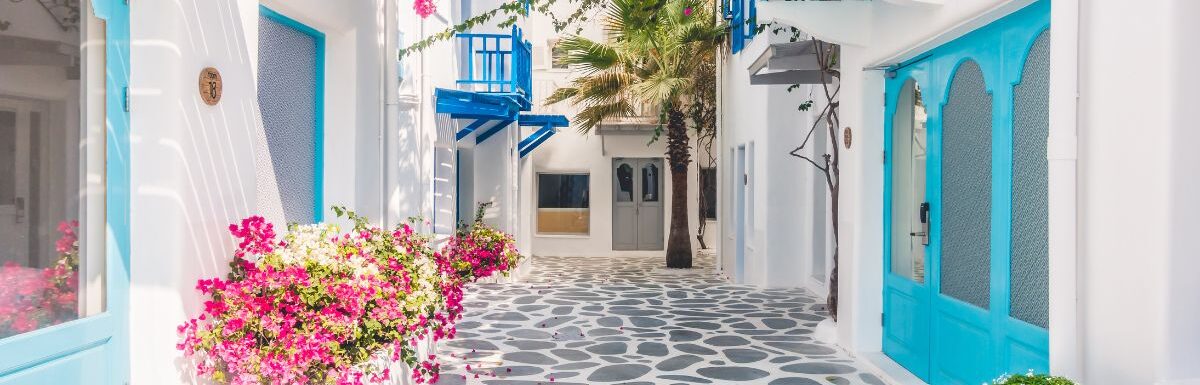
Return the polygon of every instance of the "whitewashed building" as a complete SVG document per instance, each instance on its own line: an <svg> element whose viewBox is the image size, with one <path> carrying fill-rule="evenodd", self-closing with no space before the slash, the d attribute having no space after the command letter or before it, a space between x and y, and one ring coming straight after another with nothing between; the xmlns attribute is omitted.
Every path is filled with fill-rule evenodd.
<svg viewBox="0 0 1200 385"><path fill-rule="evenodd" d="M149 384L192 383L177 347L177 326L199 313L202 303L195 286L198 279L225 275L234 247L226 226L250 215L262 215L281 226L287 223L338 222L330 207L341 205L389 226L420 216L426 231L451 235L457 219L469 219L477 203L492 202L486 220L517 235L517 150L522 138L516 129L521 100L505 91L477 89L468 71L479 58L458 52L465 39L446 41L397 60L400 49L457 23L470 14L464 3L439 1L437 13L421 19L408 3L392 0L330 1L223 1L131 2L118 0L42 1L0 2L0 141L7 155L0 168L3 261L31 272L54 267L56 229L72 228L80 242L80 300L70 317L49 324L6 325L0 340L0 384ZM437 97L446 94L500 101L512 114L513 122L489 127L502 138L471 146L474 163L462 166L444 153L456 148L457 122L444 105L460 99ZM498 72L490 80L516 84L514 77L529 77L527 65ZM506 33L508 56L524 47L520 24ZM455 184L474 189L460 198Z"/></svg>
<svg viewBox="0 0 1200 385"><path fill-rule="evenodd" d="M1089 384L1193 384L1200 380L1195 358L1200 354L1200 287L1190 276L1197 270L1194 217L1200 208L1190 198L1196 190L1193 119L1187 106L1196 100L1196 78L1185 69L1200 53L1188 37L1196 34L1197 5L1188 1L965 1L915 0L798 2L725 0L735 51L723 61L721 151L731 157L721 165L722 266L740 281L765 286L802 286L826 293L832 231L823 174L788 152L798 147L825 99L813 78L811 52L768 31L755 35L752 26L762 24L798 28L806 41L836 44L841 126L833 130L841 154L839 316L835 331L839 345L899 383L981 383L1004 373L1049 372ZM819 156L833 150L823 127L802 154ZM810 98L816 104L806 113L796 108Z"/></svg>
<svg viewBox="0 0 1200 385"><path fill-rule="evenodd" d="M525 248L531 255L597 257L620 255L661 256L666 244L672 204L670 172L665 168L666 138L651 142L659 120L659 110L646 105L638 116L608 120L592 132L582 133L574 126L563 128L536 152L521 158L521 206L529 208L521 211L522 234L526 237ZM533 48L534 91L537 99L533 111L544 114L564 115L571 120L581 107L572 106L569 100L546 106L544 100L558 88L568 86L578 73L556 61L555 43L568 34L577 32L588 39L602 40L606 37L602 26L603 10L598 8L589 15L597 21L569 27L561 32L555 31L551 18L542 14L533 14L528 21L528 36ZM700 218L698 195L700 186L701 158L693 140L693 161L689 167L688 219L693 251L701 250L695 236ZM561 1L552 11L560 15L570 15L576 4ZM713 247L712 237L715 232L714 217L705 219L714 225L708 227L709 247Z"/></svg>

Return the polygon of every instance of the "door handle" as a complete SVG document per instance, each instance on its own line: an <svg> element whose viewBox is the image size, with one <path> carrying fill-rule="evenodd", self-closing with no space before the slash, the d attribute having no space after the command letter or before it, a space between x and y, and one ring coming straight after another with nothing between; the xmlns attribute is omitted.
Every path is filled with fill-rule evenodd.
<svg viewBox="0 0 1200 385"><path fill-rule="evenodd" d="M930 205L927 201L920 204L919 211L919 217L922 231L910 233L910 236L916 236L921 237L921 241L922 245L927 246L930 244L930 239L929 235L930 229Z"/></svg>
<svg viewBox="0 0 1200 385"><path fill-rule="evenodd" d="M14 219L15 223L23 223L25 215L26 215L25 198L21 197L14 198L15 210L15 214Z"/></svg>

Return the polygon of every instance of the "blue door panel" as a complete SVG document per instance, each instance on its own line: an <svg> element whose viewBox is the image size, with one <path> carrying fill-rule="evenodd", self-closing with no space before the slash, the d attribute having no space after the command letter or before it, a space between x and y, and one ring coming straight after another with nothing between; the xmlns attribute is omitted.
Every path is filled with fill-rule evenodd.
<svg viewBox="0 0 1200 385"><path fill-rule="evenodd" d="M885 109L884 132L886 138L892 138L895 102L906 81L912 80L919 86L927 117L926 201L931 202L930 244L926 249L926 283L918 284L891 273L890 258L892 230L892 168L895 160L889 156L885 161L884 184L884 316L883 349L886 354L918 377L932 384L982 384L1005 373L1047 372L1049 368L1048 334L1046 329L1010 317L1012 227L1013 87L1019 83L1026 58L1035 39L1049 28L1049 0L1041 0L907 62L893 67L886 82L887 105ZM967 60L978 63L992 101L991 217L988 310L941 294L941 282L942 208L942 116L955 70ZM885 152L893 154L891 139L885 141Z"/></svg>
<svg viewBox="0 0 1200 385"><path fill-rule="evenodd" d="M129 261L130 154L129 139L130 128L126 100L130 67L129 22L129 6L127 0L90 0L96 17L105 21L106 81L106 124L107 128L105 205L106 215L105 312L0 340L0 385L91 384L128 384L130 378L128 323L130 268Z"/></svg>
<svg viewBox="0 0 1200 385"><path fill-rule="evenodd" d="M97 380L113 376L113 368L106 364L106 360L113 352L109 345L100 345L68 355L18 373L4 380L4 384L21 385L74 384L86 384L99 383Z"/></svg>
<svg viewBox="0 0 1200 385"><path fill-rule="evenodd" d="M936 359L931 360L932 372L932 384L981 384L994 377L980 373L990 373L995 360L991 347L991 335L986 322L987 314L977 309L960 309L971 305L961 304L957 306L947 306L937 309L933 321L933 339L931 352Z"/></svg>
<svg viewBox="0 0 1200 385"><path fill-rule="evenodd" d="M1004 321L1006 324L1005 329L1008 333L1002 341L1001 352L1006 361L1000 364L1006 373L1022 373L1032 370L1039 373L1049 373L1049 337L1046 330L1019 320L1007 317Z"/></svg>
<svg viewBox="0 0 1200 385"><path fill-rule="evenodd" d="M888 315L885 319L883 349L896 361L911 371L920 378L927 378L928 374L929 338L928 319L926 311L929 307L925 298L917 297L899 290L893 290L889 288L885 293L885 307L884 312Z"/></svg>

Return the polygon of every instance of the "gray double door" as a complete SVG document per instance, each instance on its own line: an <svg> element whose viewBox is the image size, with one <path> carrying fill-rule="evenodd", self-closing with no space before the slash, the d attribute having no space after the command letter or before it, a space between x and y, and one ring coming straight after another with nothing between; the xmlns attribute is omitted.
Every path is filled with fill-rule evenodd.
<svg viewBox="0 0 1200 385"><path fill-rule="evenodd" d="M613 162L613 250L654 250L664 250L663 160L659 158L615 158Z"/></svg>

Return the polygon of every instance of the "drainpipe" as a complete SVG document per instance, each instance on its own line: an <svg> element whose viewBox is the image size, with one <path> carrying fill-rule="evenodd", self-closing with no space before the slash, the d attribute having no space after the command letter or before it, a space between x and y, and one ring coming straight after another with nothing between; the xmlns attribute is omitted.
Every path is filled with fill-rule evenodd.
<svg viewBox="0 0 1200 385"><path fill-rule="evenodd" d="M390 226L388 215L388 182L387 177L389 162L387 139L388 121L388 113L392 104L387 89L394 77L388 76L391 60L389 56L390 49L393 45L392 38L394 31L393 19L394 15L390 12L392 0L381 0L381 4L383 19L383 43L380 48L380 63L379 96L382 103L379 115L378 143L379 147L379 182L380 186L379 209L378 217L382 227L386 228Z"/></svg>
<svg viewBox="0 0 1200 385"><path fill-rule="evenodd" d="M420 54L420 65L418 70L420 73L420 81L417 87L417 104L416 111L418 115L416 131L418 140L417 143L418 165L424 160L425 135L426 107L423 96L428 95L430 90L426 90L427 79L429 75L427 70L427 54L423 50ZM421 184L428 180L431 181L428 191L423 189L419 196L419 209L423 215L426 208L426 196L432 194L432 178L427 178L426 167L418 166ZM427 21L425 17L420 21L419 36L421 40L427 38L426 29ZM430 212L431 219L434 213Z"/></svg>
<svg viewBox="0 0 1200 385"><path fill-rule="evenodd" d="M1078 381L1085 381L1083 367L1083 340L1080 333L1084 326L1079 322L1078 239L1078 176L1077 172L1079 111L1080 33L1081 2L1077 0L1056 0L1050 4L1052 17L1050 85L1049 92L1050 123L1047 147L1048 166L1049 232L1049 331L1050 369L1053 374L1066 376Z"/></svg>

